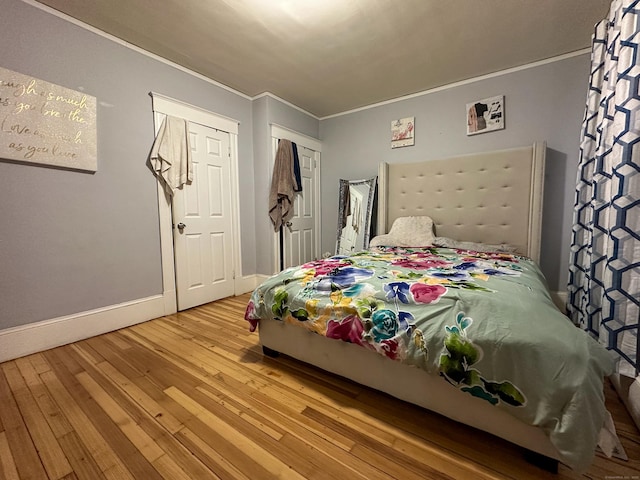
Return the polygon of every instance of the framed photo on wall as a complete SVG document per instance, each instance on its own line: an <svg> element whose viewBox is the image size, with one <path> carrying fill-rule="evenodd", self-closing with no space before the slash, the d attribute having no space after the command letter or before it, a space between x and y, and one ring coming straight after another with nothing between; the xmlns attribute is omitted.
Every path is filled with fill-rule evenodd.
<svg viewBox="0 0 640 480"><path fill-rule="evenodd" d="M415 117L407 117L391 121L391 148L395 148L409 146L414 146L414 139Z"/></svg>
<svg viewBox="0 0 640 480"><path fill-rule="evenodd" d="M474 135L491 131L499 130L505 128L504 115L504 95L497 96L484 99L473 102L466 105L467 127L467 135Z"/></svg>

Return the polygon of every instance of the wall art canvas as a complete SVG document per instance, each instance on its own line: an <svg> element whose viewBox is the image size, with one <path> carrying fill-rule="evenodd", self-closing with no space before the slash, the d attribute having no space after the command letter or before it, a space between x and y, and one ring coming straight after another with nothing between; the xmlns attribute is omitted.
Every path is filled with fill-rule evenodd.
<svg viewBox="0 0 640 480"><path fill-rule="evenodd" d="M410 146L414 145L414 130L415 124L414 117L405 117L407 118L398 119L391 122L391 148Z"/></svg>
<svg viewBox="0 0 640 480"><path fill-rule="evenodd" d="M491 131L499 130L505 128L504 117L504 96L502 95L475 101L466 105L467 119L467 135L474 135Z"/></svg>
<svg viewBox="0 0 640 480"><path fill-rule="evenodd" d="M97 161L96 98L82 92L76 91L39 79L0 67L0 159L94 172L97 170Z"/></svg>

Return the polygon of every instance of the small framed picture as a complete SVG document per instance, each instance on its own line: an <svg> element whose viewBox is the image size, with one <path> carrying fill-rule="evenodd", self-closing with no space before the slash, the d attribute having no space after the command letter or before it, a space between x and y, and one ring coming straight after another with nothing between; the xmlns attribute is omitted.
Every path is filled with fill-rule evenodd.
<svg viewBox="0 0 640 480"><path fill-rule="evenodd" d="M504 95L501 95L476 101L466 105L467 119L467 135L474 135L491 131L505 129L504 114Z"/></svg>
<svg viewBox="0 0 640 480"><path fill-rule="evenodd" d="M391 148L395 148L414 145L414 139L415 117L405 117L407 118L398 119L391 122Z"/></svg>

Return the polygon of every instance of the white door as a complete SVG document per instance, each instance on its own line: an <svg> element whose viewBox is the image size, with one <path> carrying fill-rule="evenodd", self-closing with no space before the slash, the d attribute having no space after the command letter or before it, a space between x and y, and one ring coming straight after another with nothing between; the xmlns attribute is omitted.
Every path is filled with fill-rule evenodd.
<svg viewBox="0 0 640 480"><path fill-rule="evenodd" d="M234 295L233 248L232 197L230 141L230 134L194 123L189 123L193 168L193 179L191 183L176 191L173 198L173 212L176 283L178 310L183 310L229 296Z"/></svg>
<svg viewBox="0 0 640 480"><path fill-rule="evenodd" d="M284 269L318 259L318 238L319 234L317 210L319 200L317 158L317 152L303 146L297 145L300 167L302 192L296 194L294 204L294 214L287 224L284 229Z"/></svg>

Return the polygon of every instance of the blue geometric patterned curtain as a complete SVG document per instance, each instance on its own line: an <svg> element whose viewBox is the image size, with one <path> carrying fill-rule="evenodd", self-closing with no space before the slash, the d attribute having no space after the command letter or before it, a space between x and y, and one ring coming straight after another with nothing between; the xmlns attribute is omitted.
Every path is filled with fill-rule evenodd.
<svg viewBox="0 0 640 480"><path fill-rule="evenodd" d="M635 378L638 374L638 365L640 309L640 17L639 1L613 0L608 18L596 25L591 58L591 74L581 140L574 213L568 292L568 314L577 325L587 330L602 343L620 355L619 372Z"/></svg>

